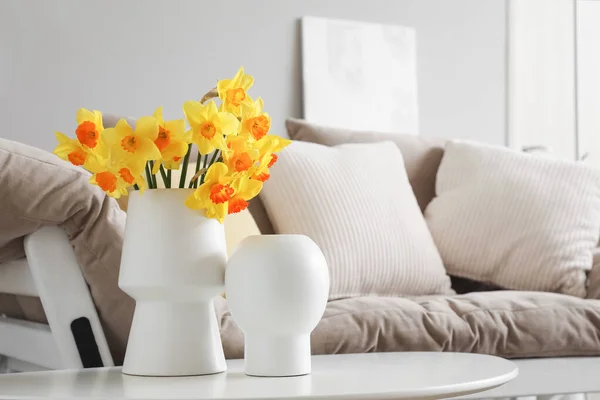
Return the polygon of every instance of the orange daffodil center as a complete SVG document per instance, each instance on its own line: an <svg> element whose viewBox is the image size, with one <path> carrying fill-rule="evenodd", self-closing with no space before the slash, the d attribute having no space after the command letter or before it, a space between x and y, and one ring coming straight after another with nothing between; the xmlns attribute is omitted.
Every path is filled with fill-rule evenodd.
<svg viewBox="0 0 600 400"><path fill-rule="evenodd" d="M236 107L240 106L242 102L246 99L246 93L244 89L240 87L236 87L238 88L231 89L227 89L226 92L226 101L232 105L232 106Z"/></svg>
<svg viewBox="0 0 600 400"><path fill-rule="evenodd" d="M114 192L117 187L117 177L112 173L108 171L98 173L95 177L95 180L99 187L106 192Z"/></svg>
<svg viewBox="0 0 600 400"><path fill-rule="evenodd" d="M230 200L232 195L234 191L229 185L225 185L218 183L211 185L210 192L209 196L211 201L215 204L221 204Z"/></svg>
<svg viewBox="0 0 600 400"><path fill-rule="evenodd" d="M154 142L157 147L161 153L165 150L170 143L170 133L165 127L161 126L159 126L159 131L157 139Z"/></svg>
<svg viewBox="0 0 600 400"><path fill-rule="evenodd" d="M121 141L121 147L126 151L130 153L135 153L135 152L137 148L137 144L136 137L132 135L128 136L125 136Z"/></svg>
<svg viewBox="0 0 600 400"><path fill-rule="evenodd" d="M84 121L76 128L76 135L79 141L90 148L95 148L97 144L100 135L98 130L93 122L89 121Z"/></svg>
<svg viewBox="0 0 600 400"><path fill-rule="evenodd" d="M228 205L228 214L231 214L238 213L244 210L248 207L248 202L240 197L236 197L231 200Z"/></svg>
<svg viewBox="0 0 600 400"><path fill-rule="evenodd" d="M249 154L247 152L243 152L241 153L233 156L232 161L232 163L236 172L241 172L249 170L253 163L253 161Z"/></svg>
<svg viewBox="0 0 600 400"><path fill-rule="evenodd" d="M252 135L254 139L259 140L263 138L268 132L270 128L270 122L269 118L265 115L259 115L258 117L252 118L248 120L249 130Z"/></svg>
<svg viewBox="0 0 600 400"><path fill-rule="evenodd" d="M276 154L271 154L271 158L269 162L268 163L267 167L270 168L273 166L278 159L278 155Z"/></svg>
<svg viewBox="0 0 600 400"><path fill-rule="evenodd" d="M68 160L74 165L76 166L80 166L84 165L85 162L87 157L87 153L82 149L80 148L76 148L67 155Z"/></svg>
<svg viewBox="0 0 600 400"><path fill-rule="evenodd" d="M200 130L200 134L205 138L209 140L211 140L216 134L216 128L213 122L209 121L206 121L201 125Z"/></svg>
<svg viewBox="0 0 600 400"><path fill-rule="evenodd" d="M124 168L119 169L119 174L122 180L123 179L126 183L133 184L134 184L135 179L130 170L130 169L124 167Z"/></svg>

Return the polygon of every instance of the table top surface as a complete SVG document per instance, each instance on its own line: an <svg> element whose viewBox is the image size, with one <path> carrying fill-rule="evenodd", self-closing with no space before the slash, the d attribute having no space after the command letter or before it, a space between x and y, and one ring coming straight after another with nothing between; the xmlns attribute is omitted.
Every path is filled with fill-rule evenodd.
<svg viewBox="0 0 600 400"><path fill-rule="evenodd" d="M518 367L510 361L496 357L476 354L454 353L375 353L348 355L312 356L312 373L304 376L280 378L247 377L243 372L243 360L228 360L228 372L214 375L187 377L143 377L123 375L120 368L107 368L40 372L0 375L0 399L26 399L49 398L74 399L297 399L431 399L451 397L484 391L506 383L518 375Z"/></svg>

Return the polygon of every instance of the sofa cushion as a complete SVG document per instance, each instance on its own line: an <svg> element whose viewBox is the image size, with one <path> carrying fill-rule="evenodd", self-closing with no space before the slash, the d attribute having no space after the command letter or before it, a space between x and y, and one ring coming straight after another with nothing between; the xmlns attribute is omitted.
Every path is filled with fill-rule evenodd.
<svg viewBox="0 0 600 400"><path fill-rule="evenodd" d="M436 196L425 211L426 220L449 274L492 284L508 289L556 292L582 297L586 296L586 272L592 268L592 251L597 245L600 232L600 170L577 162L571 162L540 155L531 155L500 147L459 141L448 143L437 175Z"/></svg>
<svg viewBox="0 0 600 400"><path fill-rule="evenodd" d="M264 185L261 196L277 234L304 234L316 242L327 259L331 279L329 299L370 295L392 296L451 293L450 282L407 179L400 151L392 142L346 144L330 147L317 144L295 141L283 150L269 180ZM359 160L370 160L363 163Z"/></svg>
<svg viewBox="0 0 600 400"><path fill-rule="evenodd" d="M360 297L329 302L322 320L312 333L311 342L313 354L353 353L401 351L430 351L469 352L496 355L509 358L573 356L600 356L600 300L585 300L561 294L533 292L497 291L453 296L433 296L413 298ZM225 300L220 299L217 306L226 358L243 358L243 335L228 311Z"/></svg>
<svg viewBox="0 0 600 400"><path fill-rule="evenodd" d="M369 131L360 131L320 126L303 120L293 119L287 119L286 124L287 132L291 139L321 144L328 146L333 146L348 143L368 143L386 141L393 141L401 151L408 178L422 212L435 194L435 183L436 175L443 153L443 148L447 140L443 139L430 138L398 133L385 133Z"/></svg>

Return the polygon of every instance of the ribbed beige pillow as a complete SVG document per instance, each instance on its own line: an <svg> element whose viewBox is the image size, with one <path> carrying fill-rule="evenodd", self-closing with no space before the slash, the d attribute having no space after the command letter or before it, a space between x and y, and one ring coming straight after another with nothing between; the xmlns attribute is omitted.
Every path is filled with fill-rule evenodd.
<svg viewBox="0 0 600 400"><path fill-rule="evenodd" d="M260 196L277 233L307 235L319 245L327 260L331 277L330 299L371 295L388 296L442 294L452 293L449 280L410 186L403 163L402 154L394 143L388 141L379 143L349 144L331 147L310 143L294 142L280 154L277 164L271 169L271 178L265 184Z"/></svg>
<svg viewBox="0 0 600 400"><path fill-rule="evenodd" d="M404 164L410 184L421 209L423 211L434 196L435 190L435 178L443 153L443 148L447 140L439 138L430 138L400 133L390 133L367 131L361 131L321 126L304 120L294 119L287 119L285 124L290 139L321 144L329 146L352 143L369 143L385 141L393 141L402 153Z"/></svg>
<svg viewBox="0 0 600 400"><path fill-rule="evenodd" d="M582 297L586 295L586 271L592 267L592 250L597 246L600 229L600 170L578 163L559 160L539 155L526 154L508 149L464 142L454 142L447 144L437 176L436 197L426 208L425 217L449 274L497 285L509 289L558 292Z"/></svg>

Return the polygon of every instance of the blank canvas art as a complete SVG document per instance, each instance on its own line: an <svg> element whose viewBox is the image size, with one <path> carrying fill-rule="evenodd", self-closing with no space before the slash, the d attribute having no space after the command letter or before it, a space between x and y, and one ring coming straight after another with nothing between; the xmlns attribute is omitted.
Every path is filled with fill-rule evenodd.
<svg viewBox="0 0 600 400"><path fill-rule="evenodd" d="M407 27L310 17L303 17L302 22L302 39L304 119L320 125L352 129L411 134L417 135L419 131L416 62L416 35L414 29Z"/></svg>

